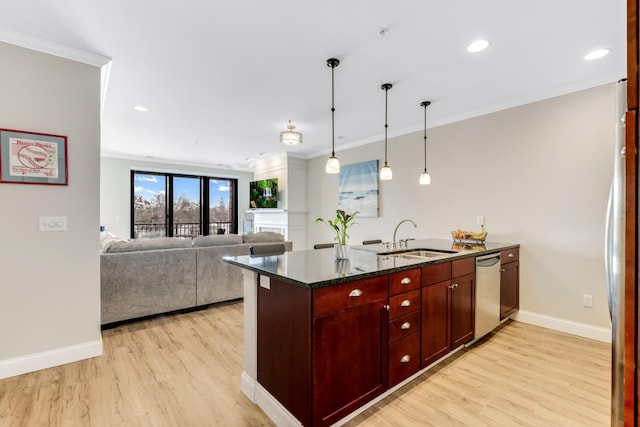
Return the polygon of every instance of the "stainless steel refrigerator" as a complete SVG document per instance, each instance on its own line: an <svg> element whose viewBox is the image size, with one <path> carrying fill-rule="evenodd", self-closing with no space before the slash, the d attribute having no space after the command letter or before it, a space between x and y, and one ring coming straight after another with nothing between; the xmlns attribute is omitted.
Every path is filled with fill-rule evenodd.
<svg viewBox="0 0 640 427"><path fill-rule="evenodd" d="M624 263L625 229L625 124L624 120L627 109L627 88L626 79L618 82L616 89L614 158L614 170L609 197L606 225L605 250L605 266L607 293L612 324L612 371L611 426L622 426L624 422L624 295Z"/></svg>

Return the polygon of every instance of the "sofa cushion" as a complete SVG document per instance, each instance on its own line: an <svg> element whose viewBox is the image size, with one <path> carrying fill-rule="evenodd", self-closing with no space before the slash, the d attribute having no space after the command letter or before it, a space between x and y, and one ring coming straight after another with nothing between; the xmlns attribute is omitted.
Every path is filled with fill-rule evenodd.
<svg viewBox="0 0 640 427"><path fill-rule="evenodd" d="M265 231L265 232L252 233L248 234L242 236L244 243L253 243L274 242L284 242L284 236L278 233Z"/></svg>
<svg viewBox="0 0 640 427"><path fill-rule="evenodd" d="M138 251L183 248L188 248L192 247L192 243L191 239L171 237L161 237L159 238L137 239L126 241L115 242L105 248L104 252L109 253L131 252Z"/></svg>
<svg viewBox="0 0 640 427"><path fill-rule="evenodd" d="M235 234L228 234L224 235L218 235L198 236L193 239L193 246L196 247L219 246L226 245L239 244L243 243L242 236Z"/></svg>
<svg viewBox="0 0 640 427"><path fill-rule="evenodd" d="M117 236L109 232L100 232L100 248L101 252L106 252L109 247L116 242L127 241L130 240L123 237Z"/></svg>

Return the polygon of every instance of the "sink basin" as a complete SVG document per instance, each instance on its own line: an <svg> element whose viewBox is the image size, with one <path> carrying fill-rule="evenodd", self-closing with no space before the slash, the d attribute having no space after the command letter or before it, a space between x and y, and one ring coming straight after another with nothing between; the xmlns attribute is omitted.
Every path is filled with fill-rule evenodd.
<svg viewBox="0 0 640 427"><path fill-rule="evenodd" d="M394 257L409 259L418 259L429 258L443 255L448 254L456 253L456 251L445 250L431 249L425 249L421 248L419 249L408 249L389 252L379 253L379 255L384 255Z"/></svg>

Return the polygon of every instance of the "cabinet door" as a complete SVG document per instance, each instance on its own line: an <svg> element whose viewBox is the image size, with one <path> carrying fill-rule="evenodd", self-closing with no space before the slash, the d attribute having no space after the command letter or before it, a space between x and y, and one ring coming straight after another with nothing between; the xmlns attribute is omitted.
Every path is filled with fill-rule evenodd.
<svg viewBox="0 0 640 427"><path fill-rule="evenodd" d="M387 332L388 312L384 307L386 299L350 308L314 319L313 324L312 356L313 398L314 405L313 412L314 425L321 426L330 425L386 390L388 385L388 337Z"/></svg>
<svg viewBox="0 0 640 427"><path fill-rule="evenodd" d="M422 287L422 328L421 332L422 356L422 363L421 367L424 368L448 353L450 349L450 289L451 281L447 280L442 282Z"/></svg>
<svg viewBox="0 0 640 427"><path fill-rule="evenodd" d="M474 327L475 319L474 315L475 287L475 274L471 273L463 276L452 279L451 296L451 350L456 348L473 339L474 335Z"/></svg>
<svg viewBox="0 0 640 427"><path fill-rule="evenodd" d="M519 307L519 261L511 262L502 265L501 271L500 294L500 319L502 320L517 311Z"/></svg>

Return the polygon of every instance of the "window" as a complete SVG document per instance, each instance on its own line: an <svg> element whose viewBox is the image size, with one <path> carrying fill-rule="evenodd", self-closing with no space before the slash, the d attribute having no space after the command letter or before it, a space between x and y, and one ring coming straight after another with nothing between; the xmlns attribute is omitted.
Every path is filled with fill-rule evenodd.
<svg viewBox="0 0 640 427"><path fill-rule="evenodd" d="M184 237L194 237L200 235L237 233L237 180L233 179L138 171L131 171L131 225L131 237L136 238L148 238L169 236Z"/></svg>

